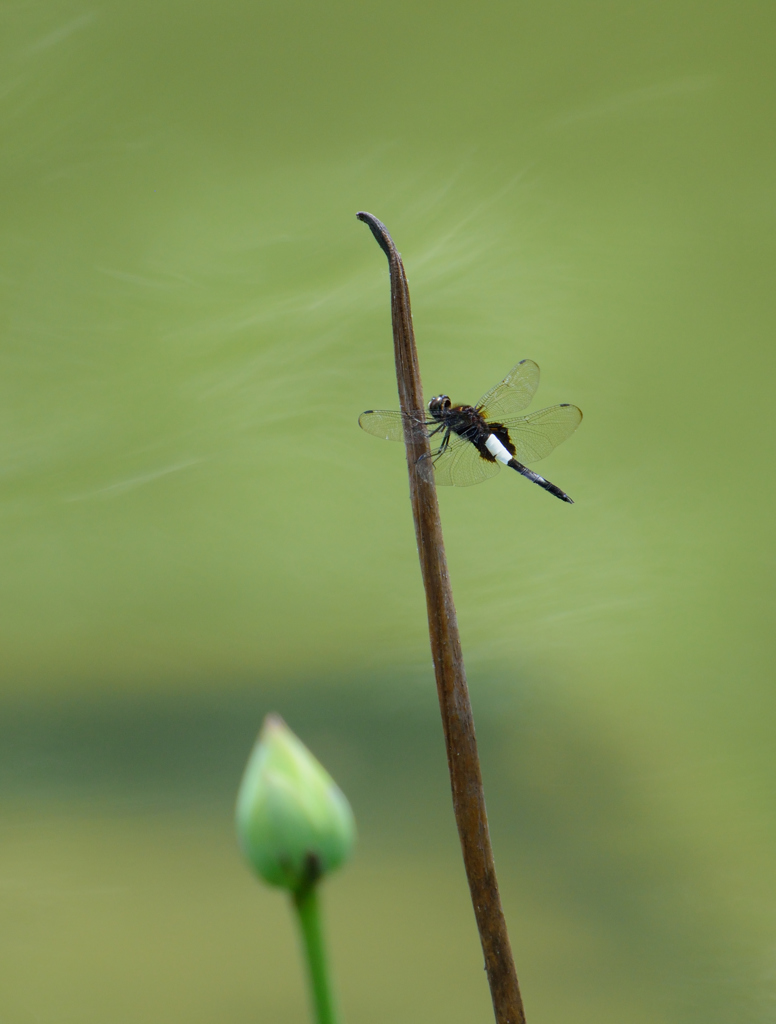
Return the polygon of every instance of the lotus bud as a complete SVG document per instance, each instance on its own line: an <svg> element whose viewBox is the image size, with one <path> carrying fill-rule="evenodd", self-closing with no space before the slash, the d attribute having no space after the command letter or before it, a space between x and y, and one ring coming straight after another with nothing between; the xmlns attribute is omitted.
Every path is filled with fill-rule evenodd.
<svg viewBox="0 0 776 1024"><path fill-rule="evenodd" d="M271 714L266 717L244 773L238 795L236 811L237 833L242 850L251 867L269 884L300 894L323 876L346 862L352 851L355 839L355 825L351 809L346 798L323 767L278 715Z"/></svg>

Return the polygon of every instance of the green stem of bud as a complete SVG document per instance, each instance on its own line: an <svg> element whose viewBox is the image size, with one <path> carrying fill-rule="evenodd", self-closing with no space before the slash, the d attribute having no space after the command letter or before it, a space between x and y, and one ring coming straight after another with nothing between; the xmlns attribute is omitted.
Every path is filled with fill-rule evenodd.
<svg viewBox="0 0 776 1024"><path fill-rule="evenodd" d="M339 1024L339 1019L335 1008L331 982L322 930L317 885L312 884L291 895L297 912L305 955L307 962L311 994L314 1008L316 1024Z"/></svg>

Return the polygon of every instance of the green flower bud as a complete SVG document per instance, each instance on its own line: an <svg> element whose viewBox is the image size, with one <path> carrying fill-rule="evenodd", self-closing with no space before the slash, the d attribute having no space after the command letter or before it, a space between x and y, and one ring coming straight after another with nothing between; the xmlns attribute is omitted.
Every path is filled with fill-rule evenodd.
<svg viewBox="0 0 776 1024"><path fill-rule="evenodd" d="M355 839L355 823L347 799L318 761L277 715L267 715L245 770L238 794L236 813L237 831L241 847L250 865L269 884L300 892L349 859Z"/></svg>

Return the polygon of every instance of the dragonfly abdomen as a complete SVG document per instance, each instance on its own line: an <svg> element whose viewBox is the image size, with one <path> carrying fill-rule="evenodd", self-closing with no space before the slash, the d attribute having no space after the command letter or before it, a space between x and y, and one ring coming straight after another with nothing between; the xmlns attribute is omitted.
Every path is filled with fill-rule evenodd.
<svg viewBox="0 0 776 1024"><path fill-rule="evenodd" d="M486 449L495 460L503 465L509 465L514 461L513 454L502 442L495 433L490 432L485 442Z"/></svg>
<svg viewBox="0 0 776 1024"><path fill-rule="evenodd" d="M511 453L501 442L495 433L491 433L485 442L488 450L496 461L515 470L530 481L535 483L564 502L573 503L572 499L558 487L543 477L524 466L514 458L514 446Z"/></svg>

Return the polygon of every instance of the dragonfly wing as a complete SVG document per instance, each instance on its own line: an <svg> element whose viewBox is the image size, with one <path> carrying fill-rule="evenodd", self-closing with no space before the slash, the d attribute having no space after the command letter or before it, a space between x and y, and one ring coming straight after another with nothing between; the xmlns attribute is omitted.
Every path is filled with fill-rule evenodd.
<svg viewBox="0 0 776 1024"><path fill-rule="evenodd" d="M361 414L358 422L362 429L369 433L382 439L397 441L404 441L404 415L400 411L390 410L368 410ZM425 422L419 422L418 429L423 434L427 433Z"/></svg>
<svg viewBox="0 0 776 1024"><path fill-rule="evenodd" d="M384 410L367 410L359 416L359 424L366 432L383 439L397 441L404 441L403 415L400 411Z"/></svg>
<svg viewBox="0 0 776 1024"><path fill-rule="evenodd" d="M563 404L540 410L524 417L518 417L501 421L508 431L515 448L515 456L518 461L528 464L539 461L548 455L575 431L582 419L582 412L575 405Z"/></svg>
<svg viewBox="0 0 776 1024"><path fill-rule="evenodd" d="M524 359L511 369L504 379L481 398L478 407L486 419L502 421L504 417L512 416L529 406L538 387L540 372L538 365L530 359Z"/></svg>
<svg viewBox="0 0 776 1024"><path fill-rule="evenodd" d="M476 447L468 441L460 438L451 441L444 453L434 452L429 459L421 459L417 465L419 474L429 481L434 480L438 486L469 486L478 484L499 472L499 464L482 458Z"/></svg>

